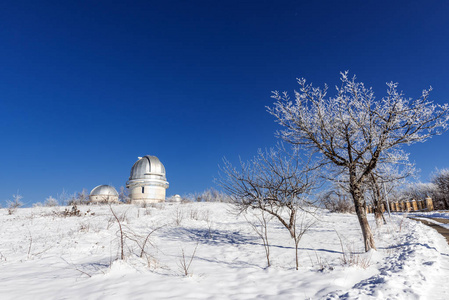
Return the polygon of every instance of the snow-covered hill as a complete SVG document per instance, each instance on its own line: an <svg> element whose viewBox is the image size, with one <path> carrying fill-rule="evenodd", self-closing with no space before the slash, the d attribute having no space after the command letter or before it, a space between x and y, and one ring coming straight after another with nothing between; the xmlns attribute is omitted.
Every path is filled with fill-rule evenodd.
<svg viewBox="0 0 449 300"><path fill-rule="evenodd" d="M219 203L198 203L176 204L168 203L142 209L128 204L111 206L123 227L125 260L120 260L120 233L118 223L108 206L79 206L81 216L63 216L64 207L40 207L19 209L11 216L6 209L0 209L0 299L306 299L448 299L442 278L449 276L448 263L449 248L443 237L423 225L400 216L394 216L381 229L374 229L378 250L363 254L361 236L356 216L348 214L333 214L326 211L317 211L315 225L308 231L299 244L300 269L295 271L294 244L287 231L274 220L269 224L269 236L272 266L268 268L262 242L243 216L236 216L230 212L231 206ZM187 277L182 263L188 264L193 256ZM152 232L146 244L145 238Z"/></svg>

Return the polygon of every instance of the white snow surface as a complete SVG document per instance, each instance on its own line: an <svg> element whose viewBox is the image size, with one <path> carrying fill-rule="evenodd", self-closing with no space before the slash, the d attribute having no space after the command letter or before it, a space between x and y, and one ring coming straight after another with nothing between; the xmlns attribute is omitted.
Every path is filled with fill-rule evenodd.
<svg viewBox="0 0 449 300"><path fill-rule="evenodd" d="M398 215L387 218L388 224L378 228L371 222L378 250L364 253L360 227L356 215L331 213L319 209L314 217L316 221L299 243L300 268L295 270L294 243L282 225L274 220L269 223L269 236L272 266L268 268L262 242L242 215L236 216L228 203L197 203L177 204L167 203L144 208L128 205L113 205L112 208L120 219L124 234L124 260L120 260L120 232L109 206L79 206L82 216L63 217L59 214L67 207L40 207L19 209L11 216L6 209L0 209L0 299L449 299L449 290L445 281L449 274L449 248L445 239L434 230L420 223ZM196 248L187 277L180 266L183 252L187 264ZM139 247L150 232L161 226L148 239L143 257Z"/></svg>

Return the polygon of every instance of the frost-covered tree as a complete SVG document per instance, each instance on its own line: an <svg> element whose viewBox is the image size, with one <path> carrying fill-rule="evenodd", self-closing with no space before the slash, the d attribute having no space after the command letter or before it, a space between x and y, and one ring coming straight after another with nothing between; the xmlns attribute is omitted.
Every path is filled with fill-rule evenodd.
<svg viewBox="0 0 449 300"><path fill-rule="evenodd" d="M215 189L216 188L209 188L200 193L195 193L194 198L196 202L231 202L231 199L224 193Z"/></svg>
<svg viewBox="0 0 449 300"><path fill-rule="evenodd" d="M402 146L424 141L434 135L441 134L448 126L448 105L437 105L428 100L430 90L423 90L421 97L415 100L405 97L403 93L397 90L398 84L393 82L387 83L387 95L380 99L375 99L373 90L356 81L356 76L350 78L345 71L341 76L341 86L337 87L335 97L327 97L328 87L320 88L307 83L305 79L298 79L300 90L295 92L295 99L291 100L287 92L274 91L272 97L276 100L273 107L267 109L285 129L278 133L282 139L296 145L301 145L316 152L321 159L321 163L332 166L336 172L344 172L349 179L348 188L351 195L362 231L366 251L376 247L366 215L366 202L363 195L363 184L380 163L398 163L407 159L407 154L402 150Z"/></svg>
<svg viewBox="0 0 449 300"><path fill-rule="evenodd" d="M432 177L431 181L434 185L436 187L437 191L434 195L434 201L437 207L439 206L440 207L444 209L448 209L449 207L449 169L441 169L443 170L438 170Z"/></svg>
<svg viewBox="0 0 449 300"><path fill-rule="evenodd" d="M14 195L13 196L13 200L7 200L8 210L8 214L10 214L10 215L14 214L17 209L23 206L23 202L20 200L23 198L18 192Z"/></svg>
<svg viewBox="0 0 449 300"><path fill-rule="evenodd" d="M54 197L50 196L45 200L44 205L49 207L58 206L58 202Z"/></svg>
<svg viewBox="0 0 449 300"><path fill-rule="evenodd" d="M234 201L239 213L253 209L265 212L277 219L288 231L295 244L296 270L299 266L298 255L298 244L304 234L313 225L314 221L307 217L307 213L311 213L308 196L315 185L314 171L310 170L306 160L302 160L300 153L295 149L291 152L285 149L281 144L275 149L259 150L258 155L248 162L240 162L240 168L236 168L224 158L224 165L221 169L221 175L218 182Z"/></svg>
<svg viewBox="0 0 449 300"><path fill-rule="evenodd" d="M129 204L131 201L129 195L128 189L123 186L120 186L119 192L119 196L118 198L120 202Z"/></svg>
<svg viewBox="0 0 449 300"><path fill-rule="evenodd" d="M431 183L416 182L410 183L406 184L404 188L398 193L398 199L402 201L408 201L412 199L418 200L422 200L428 197L430 197L435 200L439 192L438 188L435 184Z"/></svg>
<svg viewBox="0 0 449 300"><path fill-rule="evenodd" d="M70 206L71 205L84 205L89 203L89 194L88 192L84 187L83 190L80 192L75 193L72 195L70 197L67 204Z"/></svg>

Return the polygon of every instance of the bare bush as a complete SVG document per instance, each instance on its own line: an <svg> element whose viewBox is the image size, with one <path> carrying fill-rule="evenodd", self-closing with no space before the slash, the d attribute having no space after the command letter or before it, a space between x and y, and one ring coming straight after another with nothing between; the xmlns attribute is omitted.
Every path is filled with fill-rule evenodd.
<svg viewBox="0 0 449 300"><path fill-rule="evenodd" d="M343 266L357 266L361 268L366 269L371 265L370 258L369 258L362 256L353 249L353 244L344 244L342 239L340 235L336 232L340 242L340 244L342 251L341 261Z"/></svg>
<svg viewBox="0 0 449 300"><path fill-rule="evenodd" d="M317 252L315 250L315 257L316 263L318 266L318 271L323 272L327 270L331 271L334 270L334 267L330 265L328 261L319 256ZM309 254L309 258L312 266L312 268L315 264L313 260Z"/></svg>
<svg viewBox="0 0 449 300"><path fill-rule="evenodd" d="M156 248L156 246L150 239L151 235L158 230L164 227L166 225L162 225L162 226L157 227L149 231L149 233L143 236L142 235L138 235L128 229L126 233L126 237L130 240L135 242L139 248L141 252L137 255L141 258L145 257L147 262L148 267L150 267L156 263L156 261L154 257L150 254L147 248L147 244L153 247L154 248Z"/></svg>
<svg viewBox="0 0 449 300"><path fill-rule="evenodd" d="M11 215L15 213L17 209L23 206L23 204L20 199L24 198L18 193L14 195L13 196L13 200L8 200L7 203L8 207L7 208L8 214Z"/></svg>
<svg viewBox="0 0 449 300"><path fill-rule="evenodd" d="M73 216L80 217L81 215L81 213L79 209L78 209L76 204L73 204L71 209L66 208L62 213L62 216L67 217L69 217Z"/></svg>
<svg viewBox="0 0 449 300"><path fill-rule="evenodd" d="M195 208L193 210L193 208L189 210L189 215L190 219L200 221L202 220L208 222L210 218L210 211L208 210L203 210Z"/></svg>
<svg viewBox="0 0 449 300"><path fill-rule="evenodd" d="M206 209L207 210L202 210L201 215L201 220L206 221L208 224L210 221L210 214L211 216L210 210Z"/></svg>
<svg viewBox="0 0 449 300"><path fill-rule="evenodd" d="M184 218L184 211L178 206L175 211L174 214L174 221L176 226L180 226Z"/></svg>
<svg viewBox="0 0 449 300"><path fill-rule="evenodd" d="M151 230L145 235L136 234L133 230L123 223L127 220L126 211L120 215L113 209L110 203L109 206L112 216L108 221L107 230L111 227L112 224L117 223L118 229L116 233L119 239L119 259L124 260L126 256L125 249L127 249L130 251L134 251L127 245L127 241L131 241L135 242L138 247L139 251L137 255L141 258L146 258L147 263L149 267L157 261L152 257L148 251L148 245L155 247L157 246L151 242L150 238L152 234L166 225L159 226Z"/></svg>
<svg viewBox="0 0 449 300"><path fill-rule="evenodd" d="M195 220L199 220L200 213L199 209L195 208L196 209L190 209L189 213L190 219Z"/></svg>
<svg viewBox="0 0 449 300"><path fill-rule="evenodd" d="M192 262L195 257L198 246L198 243L197 243L192 254L190 256L186 256L185 252L183 248L181 250L182 253L178 263L178 265L181 271L184 276L187 276L192 273L190 273L190 267Z"/></svg>
<svg viewBox="0 0 449 300"><path fill-rule="evenodd" d="M59 205L57 200L51 196L47 197L44 203L44 206L51 207L57 206Z"/></svg>
<svg viewBox="0 0 449 300"><path fill-rule="evenodd" d="M79 231L82 232L89 232L90 228L90 224L88 223L82 223L81 225L80 223Z"/></svg>

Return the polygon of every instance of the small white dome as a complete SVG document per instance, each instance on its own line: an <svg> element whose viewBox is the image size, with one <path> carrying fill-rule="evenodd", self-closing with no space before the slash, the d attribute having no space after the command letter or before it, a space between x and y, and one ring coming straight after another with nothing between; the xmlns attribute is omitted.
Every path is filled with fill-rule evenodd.
<svg viewBox="0 0 449 300"><path fill-rule="evenodd" d="M118 193L114 187L107 185L100 185L96 187L90 192L90 196L118 196Z"/></svg>
<svg viewBox="0 0 449 300"><path fill-rule="evenodd" d="M171 197L173 198L171 198L172 202L180 202L182 201L182 197L178 194L175 195Z"/></svg>

